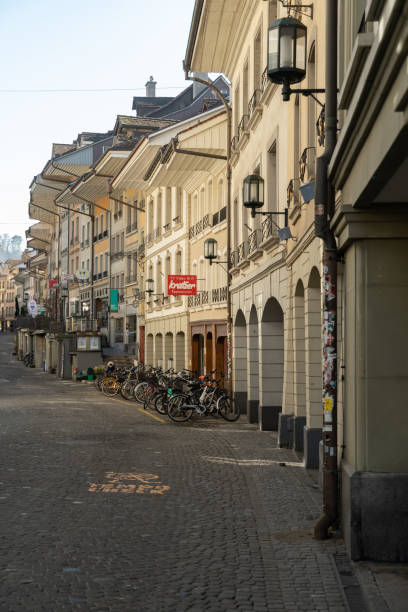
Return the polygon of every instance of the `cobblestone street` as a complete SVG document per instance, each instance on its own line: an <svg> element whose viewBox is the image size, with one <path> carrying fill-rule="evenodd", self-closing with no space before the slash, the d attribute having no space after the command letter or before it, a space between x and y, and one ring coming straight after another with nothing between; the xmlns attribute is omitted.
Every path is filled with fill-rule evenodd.
<svg viewBox="0 0 408 612"><path fill-rule="evenodd" d="M242 421L235 424L221 423L177 425L125 401L105 399L92 385L59 381L53 376L25 367L11 358L12 335L0 337L1 383L1 470L0 485L1 523L1 576L0 609L7 612L77 610L208 611L281 611L316 610L336 612L348 610L335 563L336 554L344 554L340 541L316 542L310 535L320 511L320 493L294 452L276 448L276 437Z"/></svg>

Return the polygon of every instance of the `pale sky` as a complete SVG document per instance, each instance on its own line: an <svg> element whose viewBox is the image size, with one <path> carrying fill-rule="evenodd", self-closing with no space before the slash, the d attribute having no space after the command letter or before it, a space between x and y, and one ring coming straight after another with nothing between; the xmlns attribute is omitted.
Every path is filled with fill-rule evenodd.
<svg viewBox="0 0 408 612"><path fill-rule="evenodd" d="M51 154L52 143L71 143L81 131L104 132L113 128L117 114L135 115L132 109L132 95L145 95L144 85L151 74L157 82L157 95L174 96L192 82L185 81L182 66L195 0L70 0L64 4L49 0L0 0L0 53L1 61L0 106L0 128L3 142L0 155L0 233L19 234L25 237L25 229L34 222L28 219L29 185L34 175L40 173ZM77 92L7 92L3 90L38 90L43 89L127 89L131 91Z"/></svg>

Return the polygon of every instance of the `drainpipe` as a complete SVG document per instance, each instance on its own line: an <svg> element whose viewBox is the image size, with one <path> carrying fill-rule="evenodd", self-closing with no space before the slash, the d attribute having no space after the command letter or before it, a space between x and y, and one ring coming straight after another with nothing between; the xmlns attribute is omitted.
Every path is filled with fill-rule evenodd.
<svg viewBox="0 0 408 612"><path fill-rule="evenodd" d="M231 280L229 271L231 258L231 149L232 127L232 115L231 108L228 101L218 88L212 82L195 76L189 75L189 67L184 63L185 76L186 80L190 80L198 82L212 89L223 103L227 116L227 144L226 149L227 153L226 166L227 192L227 285L227 376L230 386L230 391L232 394L233 386L232 359L232 310L230 286Z"/></svg>
<svg viewBox="0 0 408 612"><path fill-rule="evenodd" d="M328 176L328 168L336 144L337 128L337 0L326 0L326 90L325 113L326 117L325 134L325 150L323 155L317 159L316 174L315 219L315 235L323 240L323 390L323 454L324 458L323 469L323 514L315 525L314 534L316 539L321 540L329 538L329 529L337 523L339 495L338 487L337 428L337 273L338 255L335 237L330 227L330 220L333 216L335 205L335 192Z"/></svg>

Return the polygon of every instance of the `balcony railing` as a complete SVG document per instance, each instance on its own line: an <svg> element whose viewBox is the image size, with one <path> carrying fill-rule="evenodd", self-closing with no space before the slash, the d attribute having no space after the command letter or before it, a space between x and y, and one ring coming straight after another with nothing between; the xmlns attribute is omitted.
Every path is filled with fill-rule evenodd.
<svg viewBox="0 0 408 612"><path fill-rule="evenodd" d="M274 237L278 237L277 229L274 223L273 224L272 216L268 215L262 223L261 229L262 237L262 242L263 242L274 236Z"/></svg>
<svg viewBox="0 0 408 612"><path fill-rule="evenodd" d="M190 239L194 238L195 234L195 226L191 226L189 229L189 239Z"/></svg>
<svg viewBox="0 0 408 612"><path fill-rule="evenodd" d="M238 137L234 136L231 141L231 151L232 153L236 150L238 142L237 143L237 138Z"/></svg>
<svg viewBox="0 0 408 612"><path fill-rule="evenodd" d="M156 239L160 237L161 235L161 227L157 227L154 231L153 233L154 235L154 239Z"/></svg>
<svg viewBox="0 0 408 612"><path fill-rule="evenodd" d="M237 264L238 264L244 260L246 256L245 250L246 243L244 242L238 246L236 250L237 254Z"/></svg>
<svg viewBox="0 0 408 612"><path fill-rule="evenodd" d="M227 286L225 286L220 288L212 289L212 303L216 303L223 302L227 300L227 290L228 292Z"/></svg>
<svg viewBox="0 0 408 612"><path fill-rule="evenodd" d="M316 151L315 147L306 147L302 153L301 157L299 161L299 173L300 179L303 183L305 180L306 172L309 180L315 178L315 151Z"/></svg>
<svg viewBox="0 0 408 612"><path fill-rule="evenodd" d="M166 224L163 227L165 233L171 229L171 224L170 222Z"/></svg>
<svg viewBox="0 0 408 612"><path fill-rule="evenodd" d="M324 146L325 140L325 106L323 106L320 113L316 123L316 130L318 141L319 146Z"/></svg>
<svg viewBox="0 0 408 612"><path fill-rule="evenodd" d="M173 221L174 225L179 225L177 224L181 223L181 215L179 215L174 218L173 217Z"/></svg>
<svg viewBox="0 0 408 612"><path fill-rule="evenodd" d="M262 74L261 79L261 89L262 93L264 93L266 89L269 82L268 75L267 67L266 67Z"/></svg>
<svg viewBox="0 0 408 612"><path fill-rule="evenodd" d="M202 222L202 226L203 230L210 226L210 216L211 215L207 214L203 217Z"/></svg>
<svg viewBox="0 0 408 612"><path fill-rule="evenodd" d="M203 230L203 221L201 218L195 225L195 235L196 235L200 234Z"/></svg>
<svg viewBox="0 0 408 612"><path fill-rule="evenodd" d="M154 238L154 232L151 232L146 235L146 244L148 244L152 242Z"/></svg>
<svg viewBox="0 0 408 612"><path fill-rule="evenodd" d="M139 245L137 253L138 253L138 258L143 258L145 254L145 245L144 243L140 245Z"/></svg>
<svg viewBox="0 0 408 612"><path fill-rule="evenodd" d="M201 291L201 301L202 305L205 305L209 303L209 291Z"/></svg>
<svg viewBox="0 0 408 612"><path fill-rule="evenodd" d="M106 278L108 276L108 272L106 269L103 273L103 278Z"/></svg>
<svg viewBox="0 0 408 612"><path fill-rule="evenodd" d="M253 94L248 104L248 117L251 118L255 109L259 103L262 92L260 89L256 89Z"/></svg>
<svg viewBox="0 0 408 612"><path fill-rule="evenodd" d="M248 115L243 115L239 123L237 129L237 133L238 139L239 141L242 137L247 126L248 120Z"/></svg>
<svg viewBox="0 0 408 612"><path fill-rule="evenodd" d="M130 224L126 226L126 234L129 234L132 230L131 231L131 226Z"/></svg>
<svg viewBox="0 0 408 612"><path fill-rule="evenodd" d="M248 248L247 246L248 256L252 254L259 246L259 233L258 229L255 229L248 237L248 242L247 240Z"/></svg>

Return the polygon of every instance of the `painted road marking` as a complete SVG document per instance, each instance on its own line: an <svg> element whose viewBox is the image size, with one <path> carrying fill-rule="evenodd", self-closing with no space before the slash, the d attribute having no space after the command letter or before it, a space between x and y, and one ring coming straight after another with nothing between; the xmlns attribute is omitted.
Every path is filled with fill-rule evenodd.
<svg viewBox="0 0 408 612"><path fill-rule="evenodd" d="M152 418L162 423L167 423L167 421L148 411L142 408L140 408L136 406L136 408L139 412ZM114 397L115 398L112 398L114 401L123 403L127 405L128 407L130 404L130 402Z"/></svg>
<svg viewBox="0 0 408 612"><path fill-rule="evenodd" d="M161 483L158 475L143 473L119 473L109 472L104 475L110 481L107 483L91 483L87 491L91 492L118 493L133 494L150 494L161 495L170 490L170 486ZM129 481L137 481L137 484L129 484Z"/></svg>

